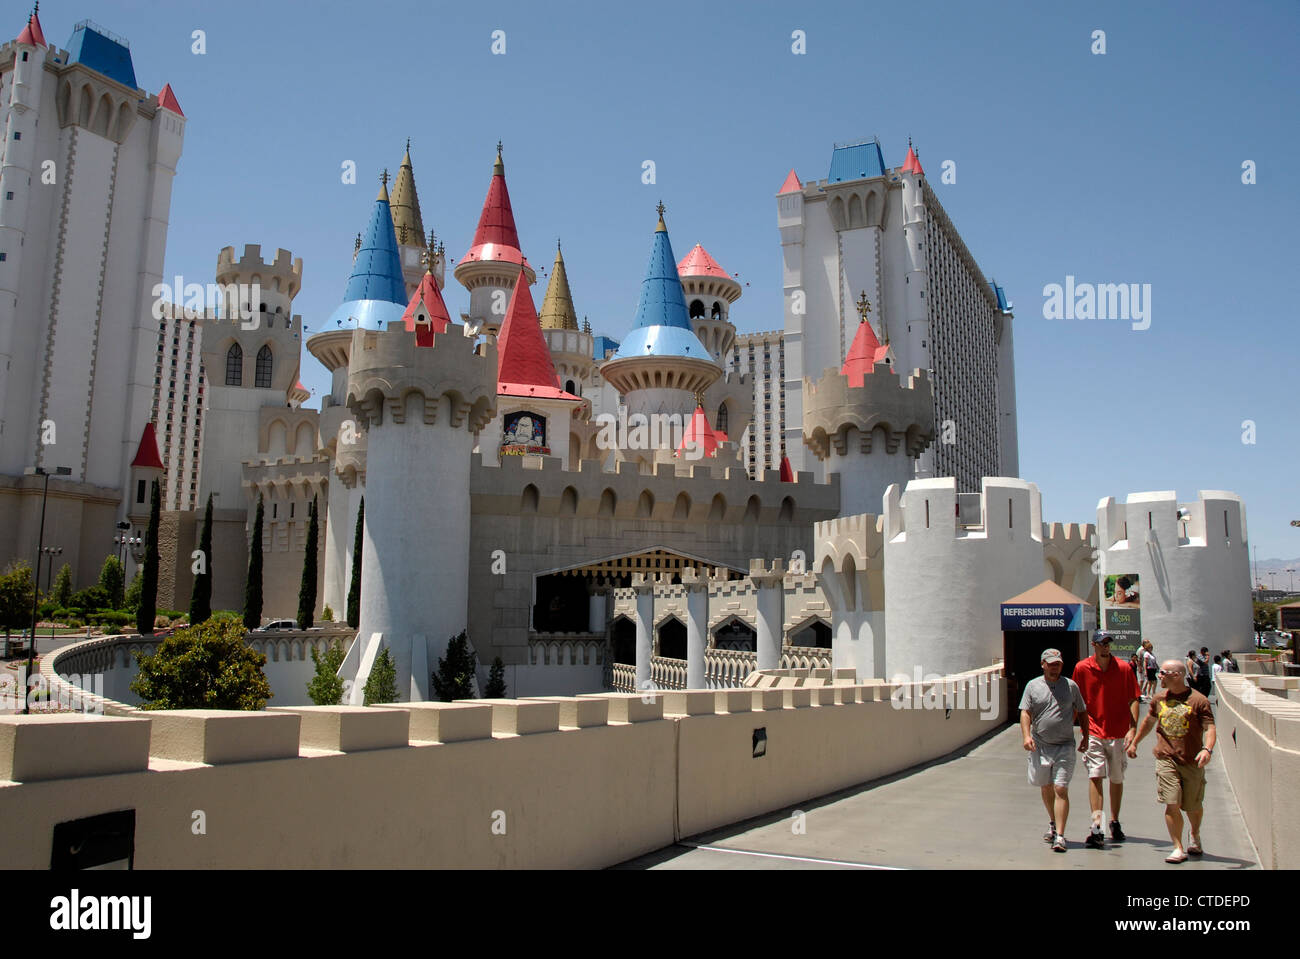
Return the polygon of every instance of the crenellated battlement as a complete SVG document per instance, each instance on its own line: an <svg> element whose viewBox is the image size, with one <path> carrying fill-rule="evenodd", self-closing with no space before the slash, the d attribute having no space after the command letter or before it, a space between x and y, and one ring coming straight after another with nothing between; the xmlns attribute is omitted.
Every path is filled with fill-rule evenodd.
<svg viewBox="0 0 1300 959"><path fill-rule="evenodd" d="M1181 548L1201 548L1213 543L1235 545L1245 544L1247 537L1245 507L1239 495L1227 491L1201 490L1193 502L1178 503L1176 491L1156 491L1129 494L1125 503L1120 503L1113 497L1103 498L1098 505L1097 535L1099 547L1104 550L1154 540L1166 546Z"/></svg>
<svg viewBox="0 0 1300 959"><path fill-rule="evenodd" d="M435 336L431 347L418 347L413 334L401 328L382 331L360 329L353 331L346 404L367 428L386 421L403 422L407 414L408 397L421 397L425 424L435 424L446 399L452 427L464 424L472 433L482 429L496 413L497 350L494 344L475 345L473 338L444 334Z"/></svg>
<svg viewBox="0 0 1300 959"><path fill-rule="evenodd" d="M256 280L263 288L273 289L272 281L277 278L282 282L273 288L287 294L291 300L301 287L303 262L301 257L294 258L290 251L278 247L273 261L263 259L261 244L246 244L243 253L236 262L234 255L234 246L227 246L219 251L215 278L219 284L242 282L251 284Z"/></svg>
<svg viewBox="0 0 1300 959"><path fill-rule="evenodd" d="M907 456L918 457L934 439L935 429L932 388L926 372L916 368L904 381L889 364L876 363L872 374L863 377L862 386L850 385L849 378L833 368L828 368L817 382L806 376L803 381L804 420L803 425L805 443L820 460L826 460L832 448L841 456L849 452L849 429L858 430L857 448L863 453L871 453L876 429L884 430L887 453L894 454L902 444Z"/></svg>
<svg viewBox="0 0 1300 959"><path fill-rule="evenodd" d="M851 557L856 571L883 568L884 528L884 516L872 514L859 514L819 522L814 525L815 554L813 571L821 571L828 561L835 572L845 572L846 560Z"/></svg>
<svg viewBox="0 0 1300 959"><path fill-rule="evenodd" d="M706 463L657 463L652 471L648 465L625 461L619 463L617 472L605 472L599 460L582 460L578 471L566 470L557 457L504 457L499 466L485 462L481 453L472 457L471 487L475 513L519 512L523 498L527 498L539 515L588 517L609 516L627 520L646 519L694 523L807 525L838 513L840 498L839 476L826 484L816 483L811 472L799 472L794 483L781 483L778 471L768 470L752 480L742 467L720 467Z"/></svg>
<svg viewBox="0 0 1300 959"><path fill-rule="evenodd" d="M1049 542L1058 548L1067 551L1071 551L1082 546L1091 546L1097 529L1092 523L1066 523L1054 522L1042 524L1044 528L1043 537L1045 543Z"/></svg>
<svg viewBox="0 0 1300 959"><path fill-rule="evenodd" d="M1042 543L1044 532L1041 505L1041 494L1036 484L1016 478L983 477L981 493L958 494L954 476L914 480L908 483L905 491L897 484L890 485L884 497L884 526L886 540L893 542L901 537L946 535L955 539L1003 539L998 534L1028 532L1030 539Z"/></svg>

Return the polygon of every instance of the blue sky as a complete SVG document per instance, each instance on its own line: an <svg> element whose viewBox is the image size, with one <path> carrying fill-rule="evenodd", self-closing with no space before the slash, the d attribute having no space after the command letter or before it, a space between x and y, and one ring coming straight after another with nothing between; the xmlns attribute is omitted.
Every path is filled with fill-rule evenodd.
<svg viewBox="0 0 1300 959"><path fill-rule="evenodd" d="M781 327L780 255L774 194L791 166L804 178L826 176L833 142L879 135L888 164L901 164L911 135L941 200L984 271L1003 285L1014 304L1021 475L1040 484L1048 521L1094 521L1098 498L1144 490L1228 489L1243 495L1258 557L1300 557L1295 489L1296 224L1300 219L1299 57L1300 5L1290 2L1040 3L494 3L167 3L46 1L41 16L50 41L64 45L74 22L86 16L130 40L139 84L153 93L170 81L190 122L172 201L166 272L207 283L220 247L254 242L304 258L304 288L294 305L312 329L342 300L356 232L364 227L382 167L395 171L409 135L426 229L435 228L457 261L471 242L498 139L504 140L508 183L525 253L536 266L549 266L560 236L576 304L597 331L620 338L631 323L660 198L678 257L698 241L748 286L731 315L741 332ZM1150 283L1152 323L1144 332L1121 320L1045 320L1043 287L1069 276L1092 283ZM319 394L328 387L326 374L304 350L302 381ZM452 282L447 303L458 314L469 296ZM345 159L358 166L358 185L339 182ZM506 55L491 54L492 31L506 31ZM1091 33L1106 31L1106 55L1091 54ZM806 55L791 53L793 30L806 31ZM195 29L206 30L206 55L190 52ZM956 184L938 179L944 160L956 163ZM1240 182L1245 160L1257 164L1257 184ZM657 183L640 182L646 159L656 162ZM1256 443L1242 444L1244 420L1255 422Z"/></svg>

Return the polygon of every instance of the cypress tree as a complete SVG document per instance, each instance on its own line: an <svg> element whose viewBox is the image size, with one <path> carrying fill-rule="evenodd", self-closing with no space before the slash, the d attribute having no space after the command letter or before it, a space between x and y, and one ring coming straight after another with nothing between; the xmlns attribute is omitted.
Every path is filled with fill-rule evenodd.
<svg viewBox="0 0 1300 959"><path fill-rule="evenodd" d="M213 510L212 497L210 493L206 504L204 522L200 536L199 549L202 558L203 570L195 575L189 614L190 625L197 626L211 617L212 569L212 514Z"/></svg>
<svg viewBox="0 0 1300 959"><path fill-rule="evenodd" d="M364 516L364 496L359 503L358 513L355 528L350 587L347 599L346 620L349 626L354 629L359 627L359 605L361 581L363 526Z"/></svg>
<svg viewBox="0 0 1300 959"><path fill-rule="evenodd" d="M256 629L260 624L263 605L263 527L264 507L263 498L259 495L255 516L246 584L243 623L249 629Z"/></svg>
<svg viewBox="0 0 1300 959"><path fill-rule="evenodd" d="M141 597L136 617L138 631L142 634L152 634L155 620L159 564L159 553L158 544L160 521L160 486L157 480L152 482L150 520L146 535L145 559L142 580Z"/></svg>
<svg viewBox="0 0 1300 959"><path fill-rule="evenodd" d="M317 592L317 561L318 515L317 499L314 495L309 512L309 519L302 580L300 588L298 615L298 629L308 629L313 626Z"/></svg>

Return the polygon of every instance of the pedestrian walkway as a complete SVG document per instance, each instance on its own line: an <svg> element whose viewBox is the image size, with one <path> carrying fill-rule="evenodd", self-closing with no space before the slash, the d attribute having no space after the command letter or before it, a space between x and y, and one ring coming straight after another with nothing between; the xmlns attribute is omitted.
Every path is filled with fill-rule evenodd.
<svg viewBox="0 0 1300 959"><path fill-rule="evenodd" d="M624 864L618 868L693 869L1001 869L1070 870L1159 869L1177 872L1258 867L1258 861L1221 762L1216 758L1208 765L1202 857L1174 867L1162 861L1172 848L1163 820L1163 805L1156 802L1152 736L1139 745L1139 756L1130 761L1120 818L1128 841L1092 851L1082 845L1089 828L1088 782L1081 758L1070 788L1071 809L1067 827L1068 853L1054 853L1042 839L1048 820L1037 789L1029 785L1019 726L1008 726L955 754L896 776L801 804L798 809L806 814L799 833L794 808L699 836Z"/></svg>

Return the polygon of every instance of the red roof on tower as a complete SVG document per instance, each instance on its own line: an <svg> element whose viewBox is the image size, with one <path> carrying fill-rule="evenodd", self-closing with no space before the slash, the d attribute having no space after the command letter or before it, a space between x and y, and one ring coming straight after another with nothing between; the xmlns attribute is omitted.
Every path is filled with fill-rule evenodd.
<svg viewBox="0 0 1300 959"><path fill-rule="evenodd" d="M184 113L181 109L177 99L169 83L164 85L158 96L159 102L159 106L184 117Z"/></svg>
<svg viewBox="0 0 1300 959"><path fill-rule="evenodd" d="M787 456L783 455L780 462L779 471L779 478L781 482L795 482L795 476L789 460Z"/></svg>
<svg viewBox="0 0 1300 959"><path fill-rule="evenodd" d="M924 172L920 164L918 156L909 140L909 149L904 163L902 168L902 172L907 172L914 173L918 175L924 175Z"/></svg>
<svg viewBox="0 0 1300 959"><path fill-rule="evenodd" d="M472 245L461 261L491 260L504 261L517 264L526 264L526 259L522 255L505 179L503 162L499 151Z"/></svg>
<svg viewBox="0 0 1300 959"><path fill-rule="evenodd" d="M802 185L794 170L792 168L778 192L779 195L802 190Z"/></svg>
<svg viewBox="0 0 1300 959"><path fill-rule="evenodd" d="M579 400L580 398L561 389L548 346L542 332L525 273L521 267L497 342L499 363L498 374L498 395L521 396Z"/></svg>
<svg viewBox="0 0 1300 959"><path fill-rule="evenodd" d="M872 374L875 363L883 363L890 347L880 344L869 322L862 321L840 372L848 378L850 386L862 386L866 375Z"/></svg>
<svg viewBox="0 0 1300 959"><path fill-rule="evenodd" d="M678 264L678 272L680 276L706 276L730 279L728 275L708 252L698 242Z"/></svg>
<svg viewBox="0 0 1300 959"><path fill-rule="evenodd" d="M17 42L37 46L47 46L40 23L37 10L32 12L24 29L17 39Z"/></svg>
<svg viewBox="0 0 1300 959"><path fill-rule="evenodd" d="M450 323L451 319L432 273L426 271L403 316L404 329L416 332L416 344L420 347L432 347L434 335L444 333ZM422 323L416 322L417 316L423 316L426 320Z"/></svg>
<svg viewBox="0 0 1300 959"><path fill-rule="evenodd" d="M154 423L150 421L145 424L136 456L130 465L134 467L150 468L164 470L164 466L159 453Z"/></svg>
<svg viewBox="0 0 1300 959"><path fill-rule="evenodd" d="M706 415L702 407L697 406L688 425L683 434L682 442L679 446L677 455L682 455L691 443L696 444L709 457L715 456L719 445L727 441L729 437L725 433L713 430L708 423Z"/></svg>

